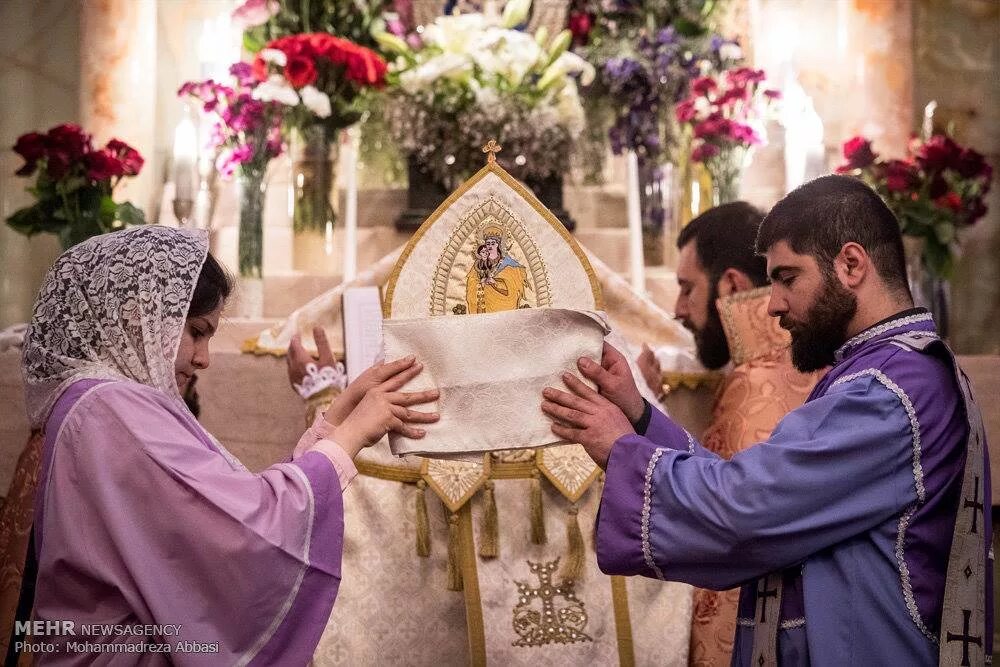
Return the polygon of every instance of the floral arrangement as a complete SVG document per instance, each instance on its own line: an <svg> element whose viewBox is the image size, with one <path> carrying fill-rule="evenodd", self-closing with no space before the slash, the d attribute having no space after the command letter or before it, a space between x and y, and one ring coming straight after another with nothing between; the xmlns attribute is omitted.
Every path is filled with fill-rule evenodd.
<svg viewBox="0 0 1000 667"><path fill-rule="evenodd" d="M771 103L780 98L780 91L764 87L766 76L763 70L740 66L700 77L691 82L690 95L676 106L675 115L680 127L692 135L691 160L703 163L711 174L721 202L731 201L737 198L738 181L750 148L763 142L763 118Z"/></svg>
<svg viewBox="0 0 1000 667"><path fill-rule="evenodd" d="M380 87L384 84L387 66L384 60L375 52L352 42L326 33L306 33L281 37L268 43L254 58L253 73L261 83L254 91L254 98L265 101L275 101L287 106L286 125L300 129L316 124L321 124L332 130L349 126L361 118L362 110L359 95L365 88Z"/></svg>
<svg viewBox="0 0 1000 667"><path fill-rule="evenodd" d="M7 224L15 230L29 236L43 232L57 234L65 249L92 236L109 232L127 225L145 223L143 212L129 202L116 203L112 198L113 192L123 179L138 175L144 163L142 156L132 147L117 139L110 140L103 148L95 149L90 135L74 124L61 124L44 133L32 132L19 136L13 149L26 162L15 174L24 177L35 177L35 184L27 190L37 199L33 205L17 210L7 218Z"/></svg>
<svg viewBox="0 0 1000 667"><path fill-rule="evenodd" d="M257 53L269 42L287 36L317 32L331 34L365 47L376 47L372 35L382 24L383 11L392 3L378 0L245 0L231 12L234 22L244 28L244 45L250 53Z"/></svg>
<svg viewBox="0 0 1000 667"><path fill-rule="evenodd" d="M883 159L874 152L870 141L859 135L842 144L845 161L836 171L860 177L877 191L897 217L903 234L924 239L923 262L930 271L940 277L947 278L951 275L958 248L958 231L976 223L987 211L984 199L991 186L992 169L981 154L971 148L960 146L947 134L934 134L927 139L913 137L903 159Z"/></svg>
<svg viewBox="0 0 1000 667"><path fill-rule="evenodd" d="M493 137L505 147L499 160L520 178L543 179L567 170L572 143L583 132L585 121L576 80L587 86L594 78L593 66L568 50L572 36L567 30L549 39L544 29L533 35L512 28L524 22L531 2L511 0L499 18L477 13L439 17L419 34L419 40L385 32L376 36L384 50L397 56L389 71L389 97L386 104L388 127L398 146L446 188L473 173L481 164L480 147Z"/></svg>
<svg viewBox="0 0 1000 667"><path fill-rule="evenodd" d="M657 165L676 145L677 132L672 113L673 106L687 93L690 81L700 75L708 58L731 57L729 51L740 49L734 44L710 35L709 20L717 3L703 0L665 0L653 2L578 0L571 8L568 21L575 47L596 67L599 74L597 83L588 93L588 109L591 122L598 121L610 110L610 124L605 129L613 151L618 155L630 149L637 153L641 167Z"/></svg>
<svg viewBox="0 0 1000 667"><path fill-rule="evenodd" d="M617 154L630 150L635 150L641 162L655 163L673 146L677 134L670 111L689 91L690 84L701 72L714 68L719 62L734 62L743 56L737 44L714 35L705 46L702 41L684 37L672 27L666 27L651 36L644 32L639 35L633 52L605 59L601 68L601 81L614 107L615 120L608 133L612 149Z"/></svg>
<svg viewBox="0 0 1000 667"><path fill-rule="evenodd" d="M283 116L283 106L274 102L267 102L254 98L260 82L253 74L249 64L240 62L231 66L232 86L210 80L184 83L178 90L178 95L191 97L200 103L203 111L212 118L213 123L208 146L217 153L216 167L223 178L230 178L236 173L246 176L262 177L269 161L282 153L281 125Z"/></svg>
<svg viewBox="0 0 1000 667"><path fill-rule="evenodd" d="M722 72L720 76L702 76L692 82L690 95L678 104L675 110L676 119L683 125L691 129L694 138L691 156L694 161L710 163L715 158L729 151L744 150L763 142L760 124L765 106L760 101L780 99L780 92L773 89L765 89L762 85L766 78L764 71L747 67L740 67Z"/></svg>

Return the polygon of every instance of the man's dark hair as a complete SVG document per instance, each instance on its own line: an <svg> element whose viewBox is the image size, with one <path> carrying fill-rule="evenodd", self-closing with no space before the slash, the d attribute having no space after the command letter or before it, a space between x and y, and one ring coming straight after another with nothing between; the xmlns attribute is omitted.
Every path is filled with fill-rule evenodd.
<svg viewBox="0 0 1000 667"><path fill-rule="evenodd" d="M862 246L871 258L876 271L888 288L896 293L909 295L902 237L897 219L877 193L859 179L841 175L829 175L818 178L795 189L776 204L764 219L760 226L755 246L758 253L764 253L777 242L786 241L795 253L812 255L825 273L832 273L833 260L847 242L855 242Z"/></svg>
<svg viewBox="0 0 1000 667"><path fill-rule="evenodd" d="M728 268L735 268L746 274L754 285L758 287L767 284L766 259L754 253L754 243L759 225L764 217L764 213L744 201L737 201L711 208L692 220L681 231L677 240L678 249L683 248L693 240L699 261L714 285Z"/></svg>
<svg viewBox="0 0 1000 667"><path fill-rule="evenodd" d="M233 281L222 266L211 253L208 253L198 278L192 297L187 316L188 318L201 316L211 312L218 306L227 300L233 289Z"/></svg>

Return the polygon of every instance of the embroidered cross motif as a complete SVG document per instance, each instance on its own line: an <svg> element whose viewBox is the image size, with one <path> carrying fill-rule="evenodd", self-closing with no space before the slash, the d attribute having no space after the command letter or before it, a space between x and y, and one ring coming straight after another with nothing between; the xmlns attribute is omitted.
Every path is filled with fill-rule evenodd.
<svg viewBox="0 0 1000 667"><path fill-rule="evenodd" d="M983 502L979 502L979 491L980 479L977 475L975 478L974 495L972 499L965 499L964 501L963 508L972 508L972 526L971 531L973 534L977 534L977 525L978 513L982 512L984 508Z"/></svg>
<svg viewBox="0 0 1000 667"><path fill-rule="evenodd" d="M766 618L767 598L777 598L778 593L777 588L771 589L767 589L767 577L761 580L756 592L756 599L760 609L760 623L766 623Z"/></svg>
<svg viewBox="0 0 1000 667"><path fill-rule="evenodd" d="M513 611L513 628L519 637L512 645L521 647L540 646L552 643L564 644L594 640L584 632L588 619L583 602L576 597L573 582L566 579L555 585L551 580L559 562L559 558L547 563L528 563L530 570L538 577L539 585L533 588L528 583L516 581L518 589L518 602ZM562 598L566 603L557 607L556 598ZM534 604L536 599L541 601L541 610Z"/></svg>
<svg viewBox="0 0 1000 667"><path fill-rule="evenodd" d="M970 665L969 656L969 644L975 644L981 648L982 646L982 637L970 636L970 627L971 610L963 610L963 619L964 629L961 635L948 632L945 640L949 643L960 640L963 644L963 658L961 665L965 667Z"/></svg>

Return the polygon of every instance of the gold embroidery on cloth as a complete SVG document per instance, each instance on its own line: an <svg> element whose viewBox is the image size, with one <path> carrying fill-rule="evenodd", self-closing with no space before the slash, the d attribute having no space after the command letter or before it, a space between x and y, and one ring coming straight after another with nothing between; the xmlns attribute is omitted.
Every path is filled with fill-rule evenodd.
<svg viewBox="0 0 1000 667"><path fill-rule="evenodd" d="M490 458L487 454L481 463L454 460L422 459L421 475L428 485L442 500L451 512L456 512L475 495L489 477L491 471Z"/></svg>
<svg viewBox="0 0 1000 667"><path fill-rule="evenodd" d="M600 469L582 447L576 443L545 448L537 451L536 462L539 469L560 493L572 503L576 503L600 476Z"/></svg>
<svg viewBox="0 0 1000 667"><path fill-rule="evenodd" d="M443 249L433 272L430 309L430 315L496 312L524 307L551 306L551 293L548 273L540 252L523 223L494 192L489 197L471 207L462 215L460 223Z"/></svg>
<svg viewBox="0 0 1000 667"><path fill-rule="evenodd" d="M496 463L516 463L535 462L535 449L521 449L519 450L504 450L496 451L491 453Z"/></svg>
<svg viewBox="0 0 1000 667"><path fill-rule="evenodd" d="M588 619L583 601L576 597L574 581L564 580L557 584L552 582L553 573L558 569L559 558L546 563L526 562L539 581L538 586L533 588L529 583L515 581L518 588L518 602L513 611L513 628L519 638L511 645L521 647L538 647L553 643L566 644L594 640L584 632ZM558 597L563 600L563 604L557 604Z"/></svg>

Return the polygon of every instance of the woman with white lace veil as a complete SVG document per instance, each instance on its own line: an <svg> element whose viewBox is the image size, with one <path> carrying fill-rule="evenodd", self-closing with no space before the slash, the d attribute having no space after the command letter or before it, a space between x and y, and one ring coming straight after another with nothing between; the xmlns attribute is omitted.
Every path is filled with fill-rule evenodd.
<svg viewBox="0 0 1000 667"><path fill-rule="evenodd" d="M356 472L352 460L359 450L393 429L420 438L418 424L438 417L406 407L436 399L436 392L405 393L396 391L421 370L413 359L375 366L342 393L336 426L319 417L296 445L294 459L251 474L196 422L180 396L194 371L208 366L208 345L231 287L227 276L207 250L206 233L150 225L96 237L68 250L57 260L44 281L24 343L23 368L31 426L45 433L35 510L34 553L37 560L34 619L74 622L75 636L41 635L32 639L55 644L55 649L36 656L47 664L89 662L105 653L126 656L129 663L161 663L155 652L171 651L170 661L181 664L304 664L309 660L330 613L339 586L343 531L343 491ZM84 635L83 624L115 625Z"/></svg>

